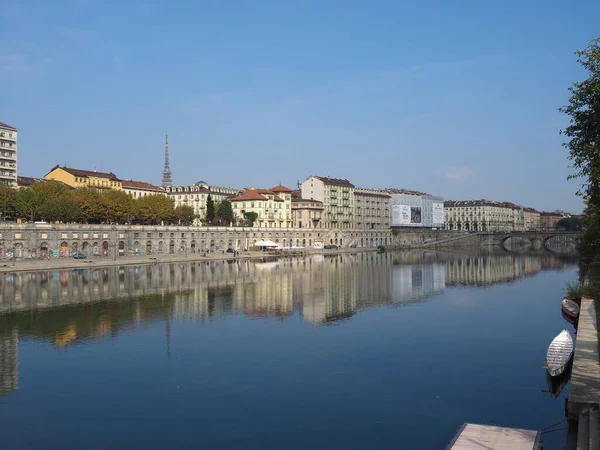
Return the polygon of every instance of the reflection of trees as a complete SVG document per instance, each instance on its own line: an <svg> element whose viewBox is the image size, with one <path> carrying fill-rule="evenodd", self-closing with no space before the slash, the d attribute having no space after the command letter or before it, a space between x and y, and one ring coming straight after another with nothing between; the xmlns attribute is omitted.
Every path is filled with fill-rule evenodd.
<svg viewBox="0 0 600 450"><path fill-rule="evenodd" d="M17 389L18 385L18 329L16 325L12 324L2 323L5 321L0 320L0 398L5 396Z"/></svg>

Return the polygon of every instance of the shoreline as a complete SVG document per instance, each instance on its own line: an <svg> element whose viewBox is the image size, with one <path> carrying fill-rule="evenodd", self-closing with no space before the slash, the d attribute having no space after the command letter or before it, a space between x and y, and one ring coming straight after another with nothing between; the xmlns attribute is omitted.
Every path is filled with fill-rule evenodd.
<svg viewBox="0 0 600 450"><path fill-rule="evenodd" d="M276 258L315 255L331 255L355 253L377 252L377 248L347 248L334 250L297 252L286 254L270 254L258 251L252 251L235 257L230 253L213 252L204 257L201 253L166 254L143 256L138 255L113 258L109 257L96 257L81 259L64 258L45 260L23 260L19 261L5 260L0 263L0 273L34 272L38 271L82 269L134 265L146 265L190 262L236 260L254 260L264 258Z"/></svg>

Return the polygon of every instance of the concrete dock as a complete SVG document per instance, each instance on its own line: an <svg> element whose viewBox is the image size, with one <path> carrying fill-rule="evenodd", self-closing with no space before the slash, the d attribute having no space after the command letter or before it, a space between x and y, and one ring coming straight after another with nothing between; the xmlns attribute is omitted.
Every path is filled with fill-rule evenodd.
<svg viewBox="0 0 600 450"><path fill-rule="evenodd" d="M528 430L466 423L461 428L453 440L446 446L445 450L541 450L543 443L541 432L534 430Z"/></svg>

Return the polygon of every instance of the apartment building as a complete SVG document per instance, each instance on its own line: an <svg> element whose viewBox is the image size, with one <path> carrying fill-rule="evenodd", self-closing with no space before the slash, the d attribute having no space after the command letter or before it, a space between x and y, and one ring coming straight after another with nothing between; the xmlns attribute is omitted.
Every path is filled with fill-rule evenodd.
<svg viewBox="0 0 600 450"><path fill-rule="evenodd" d="M322 221L323 215L323 203L317 200L297 198L292 198L292 220L294 228L321 228L323 225Z"/></svg>
<svg viewBox="0 0 600 450"><path fill-rule="evenodd" d="M206 205L209 194L215 203L238 195L243 191L227 187L211 186L204 181L200 181L191 185L177 186L164 186L166 194L174 201L175 206L186 205L194 208L194 212L197 217L193 223L197 225L206 220Z"/></svg>
<svg viewBox="0 0 600 450"><path fill-rule="evenodd" d="M390 225L390 202L391 194L383 190L380 190L356 187L354 190L354 198L355 210L354 212L355 228L360 229L388 229Z"/></svg>
<svg viewBox="0 0 600 450"><path fill-rule="evenodd" d="M17 134L18 132L16 128L2 122L0 122L0 184L4 184L13 187L17 187Z"/></svg>
<svg viewBox="0 0 600 450"><path fill-rule="evenodd" d="M524 208L513 203L509 202L500 202L482 199L480 200L454 201L445 201L444 206L446 218L446 229L453 230L476 231L518 231L525 230L525 213ZM530 223L534 223L534 218L535 214L532 212L529 218Z"/></svg>
<svg viewBox="0 0 600 450"><path fill-rule="evenodd" d="M253 212L257 213L257 218L254 223L255 227L276 228L290 228L293 226L292 211L292 190L284 186L280 185L270 189L246 189L240 194L230 199L236 220L244 220L244 213Z"/></svg>
<svg viewBox="0 0 600 450"><path fill-rule="evenodd" d="M355 228L355 201L354 194L355 186L346 179L341 179L319 176L310 176L302 183L301 194L303 199L317 200L323 203L323 227L333 229L348 229Z"/></svg>
<svg viewBox="0 0 600 450"><path fill-rule="evenodd" d="M122 180L121 183L122 190L128 194L134 199L142 197L149 195L166 195L165 189L161 187L150 184L145 182L132 180Z"/></svg>
<svg viewBox="0 0 600 450"><path fill-rule="evenodd" d="M122 190L121 181L113 172L101 172L94 170L85 170L56 165L51 169L49 173L45 175L45 180L53 180L62 182L67 185L74 188L81 188L85 187L103 190Z"/></svg>

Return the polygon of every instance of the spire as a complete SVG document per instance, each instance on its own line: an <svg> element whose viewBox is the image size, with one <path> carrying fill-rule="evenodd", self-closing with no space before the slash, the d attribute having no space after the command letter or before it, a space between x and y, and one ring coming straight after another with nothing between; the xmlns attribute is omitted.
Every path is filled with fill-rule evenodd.
<svg viewBox="0 0 600 450"><path fill-rule="evenodd" d="M168 138L168 133L166 133L165 148L165 163L163 173L162 183L162 187L172 186L172 174L170 168L169 161Z"/></svg>

